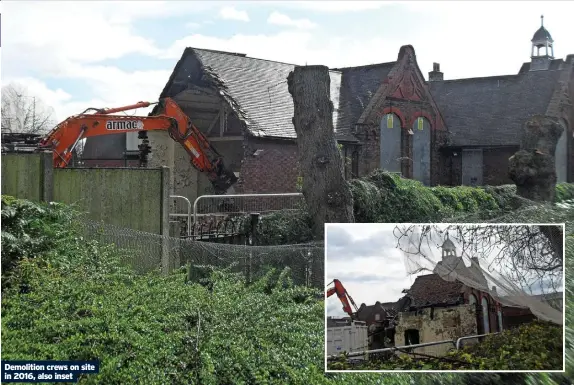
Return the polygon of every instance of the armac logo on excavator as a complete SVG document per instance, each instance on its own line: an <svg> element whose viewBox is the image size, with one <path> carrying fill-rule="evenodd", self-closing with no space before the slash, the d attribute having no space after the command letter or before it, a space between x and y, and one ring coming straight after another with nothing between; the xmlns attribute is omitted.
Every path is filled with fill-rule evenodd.
<svg viewBox="0 0 574 385"><path fill-rule="evenodd" d="M143 121L139 120L117 120L115 121L110 121L106 122L106 130L114 130L112 131L121 130L142 130L144 127Z"/></svg>

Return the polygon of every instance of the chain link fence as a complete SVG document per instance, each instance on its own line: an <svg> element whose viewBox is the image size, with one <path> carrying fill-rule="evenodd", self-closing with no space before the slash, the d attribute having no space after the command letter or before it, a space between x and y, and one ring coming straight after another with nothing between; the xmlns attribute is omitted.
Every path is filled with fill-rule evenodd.
<svg viewBox="0 0 574 385"><path fill-rule="evenodd" d="M120 227L93 221L83 218L79 224L86 239L92 239L106 245L113 244L123 263L133 268L135 272L142 274L157 270L170 272L187 266L189 279L195 280L207 268L223 268L233 272L241 272L249 282L257 280L272 269L280 271L288 267L291 271L291 277L294 284L323 288L324 284L324 242L276 246L251 246L249 236L243 235L243 244L233 244L199 241L192 238L169 237Z"/></svg>

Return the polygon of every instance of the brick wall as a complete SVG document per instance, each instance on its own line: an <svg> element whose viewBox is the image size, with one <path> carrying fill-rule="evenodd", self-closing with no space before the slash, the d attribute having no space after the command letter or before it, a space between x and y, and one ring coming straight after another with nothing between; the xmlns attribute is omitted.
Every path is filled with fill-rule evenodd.
<svg viewBox="0 0 574 385"><path fill-rule="evenodd" d="M245 142L244 157L241 163L241 167L239 181L236 190L245 193L279 193L296 192L297 179L299 175L299 170L297 152L297 145L294 141L261 139L249 137ZM257 150L263 150L259 155L255 156L252 154Z"/></svg>
<svg viewBox="0 0 574 385"><path fill-rule="evenodd" d="M358 157L358 176L360 177L368 174L380 167L380 131L379 127L373 128L366 126L362 126L357 129L356 136L362 144L358 149L359 156Z"/></svg>

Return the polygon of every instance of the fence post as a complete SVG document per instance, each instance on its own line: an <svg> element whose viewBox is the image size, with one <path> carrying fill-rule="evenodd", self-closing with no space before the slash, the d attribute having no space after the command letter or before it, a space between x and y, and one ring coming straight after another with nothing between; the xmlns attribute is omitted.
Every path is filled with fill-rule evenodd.
<svg viewBox="0 0 574 385"><path fill-rule="evenodd" d="M173 253L174 254L173 267L175 269L179 269L181 266L181 262L180 258L181 248L180 249L181 242L178 241L181 236L181 225L180 221L170 221L170 235L173 239L174 245L172 245Z"/></svg>
<svg viewBox="0 0 574 385"><path fill-rule="evenodd" d="M42 179L40 185L41 190L40 199L45 202L53 202L53 192L54 188L53 181L53 175L54 171L53 164L53 157L52 152L42 152L40 161L41 165L41 177Z"/></svg>
<svg viewBox="0 0 574 385"><path fill-rule="evenodd" d="M260 217L260 213L250 213L250 234L251 246L258 246L257 233L257 229L259 222ZM246 279L249 284L252 280L252 265L253 251L254 250L250 249L248 259L246 262Z"/></svg>
<svg viewBox="0 0 574 385"><path fill-rule="evenodd" d="M170 259L170 237L169 239L170 231L169 217L170 205L170 167L161 166L161 191L162 197L161 201L160 226L160 235L162 236L161 245L161 267L162 273L166 275L170 273L171 262Z"/></svg>

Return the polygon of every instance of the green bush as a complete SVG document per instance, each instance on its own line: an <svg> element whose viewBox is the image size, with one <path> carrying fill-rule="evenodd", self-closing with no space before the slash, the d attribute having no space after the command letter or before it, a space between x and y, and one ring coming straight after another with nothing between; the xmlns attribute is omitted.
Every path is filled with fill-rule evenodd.
<svg viewBox="0 0 574 385"><path fill-rule="evenodd" d="M324 337L324 310L322 292L290 285L288 271L277 274L272 271L253 285L244 285L242 277L222 271L215 271L208 275L211 285L186 284L183 271L166 277L157 274L137 275L121 264L121 257L114 248L88 241L74 231L73 211L62 206L46 206L3 198L2 218L16 207L29 207L10 221L2 221L2 231L13 235L11 249L2 248L2 260L6 250L10 250L19 262L13 264L11 279L15 284L6 288L2 296L2 359L100 359L102 373L81 378L80 384L172 383L177 384L374 384L404 385L473 384L556 384L574 375L572 353L573 333L571 327L566 330L567 370L565 374L459 374L455 373L425 374L323 373ZM557 218L567 223L566 271L570 271L574 254L574 206L566 204L559 208L548 206L522 209L508 215L504 221L511 222L518 218L526 222L538 222L538 218ZM567 274L565 284L567 305L566 324L571 325L574 320L570 300L573 294L573 278ZM26 248L28 229L36 229L35 236L45 237L43 247L20 251L16 245ZM38 218L45 218L50 225L38 225ZM306 222L297 218L294 223Z"/></svg>
<svg viewBox="0 0 574 385"><path fill-rule="evenodd" d="M512 185L473 187L465 186L447 187L443 186L427 187L418 182L381 170L377 170L366 177L349 181L354 203L355 221L360 223L443 222L485 222L534 203L516 195L516 187ZM258 229L261 245L271 245L307 242L314 238L311 231L312 219L304 209L302 213L287 211L265 215ZM557 184L556 202L562 202L574 198L574 184Z"/></svg>
<svg viewBox="0 0 574 385"><path fill-rule="evenodd" d="M8 196L1 196L1 214L2 226L1 237L2 259L1 263L3 283L2 288L9 282L8 278L16 265L22 258L30 258L43 255L46 251L57 247L71 235L66 231L74 214L67 207L54 203L50 205L38 204L23 200L18 200Z"/></svg>
<svg viewBox="0 0 574 385"><path fill-rule="evenodd" d="M574 184L570 183L559 183L556 186L555 202L560 202L572 200L574 199Z"/></svg>

